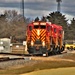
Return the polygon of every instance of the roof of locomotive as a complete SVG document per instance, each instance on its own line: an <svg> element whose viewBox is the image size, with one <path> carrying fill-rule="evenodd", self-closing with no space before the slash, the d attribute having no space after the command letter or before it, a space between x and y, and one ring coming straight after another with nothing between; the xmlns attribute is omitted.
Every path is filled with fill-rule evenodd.
<svg viewBox="0 0 75 75"><path fill-rule="evenodd" d="M52 27L55 28L60 29L58 30L63 30L62 26L56 24L52 24Z"/></svg>
<svg viewBox="0 0 75 75"><path fill-rule="evenodd" d="M46 24L51 25L51 22L50 22L38 21L34 22L36 21L34 21L29 24L28 25L28 26L37 25L48 25Z"/></svg>
<svg viewBox="0 0 75 75"><path fill-rule="evenodd" d="M36 21L34 21L29 24L28 25L28 26L39 25L49 25L53 27L54 28L56 28L60 30L63 30L62 26L55 24L53 24L50 22L38 21L34 22Z"/></svg>

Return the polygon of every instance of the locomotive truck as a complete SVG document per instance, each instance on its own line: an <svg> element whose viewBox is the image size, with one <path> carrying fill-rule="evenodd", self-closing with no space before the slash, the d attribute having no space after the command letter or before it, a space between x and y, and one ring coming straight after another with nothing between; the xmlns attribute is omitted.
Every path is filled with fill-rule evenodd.
<svg viewBox="0 0 75 75"><path fill-rule="evenodd" d="M64 47L63 43L64 37L64 32L62 26L54 24L53 24L50 22L45 22L40 21L36 22L32 22L28 25L27 30L27 47L29 54L40 54L48 56L49 53L57 54L62 52L63 50L64 52Z"/></svg>

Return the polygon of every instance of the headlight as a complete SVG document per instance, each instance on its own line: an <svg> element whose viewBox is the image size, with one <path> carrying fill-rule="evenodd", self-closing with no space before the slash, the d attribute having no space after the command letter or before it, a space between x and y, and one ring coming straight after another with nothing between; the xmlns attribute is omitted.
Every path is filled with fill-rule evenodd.
<svg viewBox="0 0 75 75"><path fill-rule="evenodd" d="M37 30L37 34L39 37L40 33L40 30Z"/></svg>
<svg viewBox="0 0 75 75"><path fill-rule="evenodd" d="M34 44L33 40L32 42L31 40L31 46L35 45Z"/></svg>
<svg viewBox="0 0 75 75"><path fill-rule="evenodd" d="M43 41L42 44L43 47L45 47L45 41Z"/></svg>

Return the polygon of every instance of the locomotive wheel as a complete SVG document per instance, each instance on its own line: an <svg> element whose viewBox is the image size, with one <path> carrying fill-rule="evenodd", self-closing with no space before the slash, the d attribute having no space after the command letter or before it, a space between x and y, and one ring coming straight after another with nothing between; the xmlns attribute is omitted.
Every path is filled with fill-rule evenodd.
<svg viewBox="0 0 75 75"><path fill-rule="evenodd" d="M63 46L62 45L61 52L63 52L65 47Z"/></svg>
<svg viewBox="0 0 75 75"><path fill-rule="evenodd" d="M55 51L55 55L57 55L57 49L56 47L54 53Z"/></svg>
<svg viewBox="0 0 75 75"><path fill-rule="evenodd" d="M58 53L61 54L61 50L59 48Z"/></svg>
<svg viewBox="0 0 75 75"><path fill-rule="evenodd" d="M57 53L57 48L53 48L53 54L56 55Z"/></svg>
<svg viewBox="0 0 75 75"><path fill-rule="evenodd" d="M57 54L60 54L60 49L61 48L57 47Z"/></svg>
<svg viewBox="0 0 75 75"><path fill-rule="evenodd" d="M48 57L48 52L46 52L46 57Z"/></svg>

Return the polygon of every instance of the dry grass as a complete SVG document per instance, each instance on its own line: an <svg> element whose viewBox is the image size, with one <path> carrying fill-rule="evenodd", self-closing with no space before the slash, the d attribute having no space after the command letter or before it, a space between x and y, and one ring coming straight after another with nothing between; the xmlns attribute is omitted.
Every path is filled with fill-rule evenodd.
<svg viewBox="0 0 75 75"><path fill-rule="evenodd" d="M53 69L49 69L37 71L25 74L20 74L23 75L75 75L75 67L70 67L72 68L63 68Z"/></svg>

